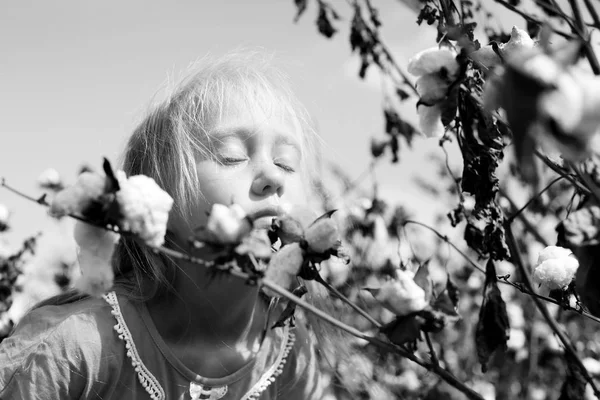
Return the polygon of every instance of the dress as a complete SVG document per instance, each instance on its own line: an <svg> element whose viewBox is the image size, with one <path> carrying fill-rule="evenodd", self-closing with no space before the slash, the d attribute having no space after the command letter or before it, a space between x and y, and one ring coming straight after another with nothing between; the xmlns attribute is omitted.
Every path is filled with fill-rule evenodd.
<svg viewBox="0 0 600 400"><path fill-rule="evenodd" d="M306 329L300 324L294 328L287 326L269 330L256 358L226 377L208 379L198 376L173 355L160 336L144 304L132 301L112 291L101 298L90 298L59 306L44 306L29 313L17 326L14 333L0 344L0 399L96 399L111 400L214 399L221 398L225 400L318 399L322 390L319 376L318 363Z"/></svg>

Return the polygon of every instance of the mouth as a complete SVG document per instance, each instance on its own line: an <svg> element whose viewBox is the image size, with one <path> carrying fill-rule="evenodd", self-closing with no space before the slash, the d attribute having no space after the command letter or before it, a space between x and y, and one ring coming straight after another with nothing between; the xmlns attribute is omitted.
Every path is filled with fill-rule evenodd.
<svg viewBox="0 0 600 400"><path fill-rule="evenodd" d="M253 221L254 228L263 229L267 229L271 227L273 219L283 214L284 212L281 207L277 206L268 206L256 210L248 214L249 218Z"/></svg>
<svg viewBox="0 0 600 400"><path fill-rule="evenodd" d="M267 206L248 213L248 216L253 220L257 220L261 218L268 217L275 217L279 216L283 214L283 211L281 207L277 206Z"/></svg>
<svg viewBox="0 0 600 400"><path fill-rule="evenodd" d="M272 226L272 222L275 217L276 219L276 216L266 216L255 219L253 223L253 227L256 229L268 229Z"/></svg>

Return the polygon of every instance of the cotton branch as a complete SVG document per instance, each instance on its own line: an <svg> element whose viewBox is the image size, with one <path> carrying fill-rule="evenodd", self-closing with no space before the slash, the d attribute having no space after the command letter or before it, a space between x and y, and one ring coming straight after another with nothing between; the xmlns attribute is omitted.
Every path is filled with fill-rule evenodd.
<svg viewBox="0 0 600 400"><path fill-rule="evenodd" d="M559 338L566 351L578 365L586 379L592 388L596 397L600 399L600 393L594 381L581 361L578 356L576 350L573 346L570 340L542 302L537 296L532 296L537 307L550 327ZM533 287L529 273L522 260L517 243L514 237L510 224L506 224L505 229L507 241L512 257L512 260L522 274L526 286L529 291L533 291Z"/></svg>
<svg viewBox="0 0 600 400"><path fill-rule="evenodd" d="M560 306L567 310L578 314L594 321L600 324L600 319L581 309L571 307L560 304L557 300L544 296L540 295L530 288L523 287L523 285L512 282L508 280L508 276L498 276L498 282L511 285L522 293ZM413 224L418 225L427 229L434 233L441 239L456 250L467 262L480 272L485 273L483 269L465 253L449 240L447 236L442 234L432 227L426 224L417 221L407 220L404 225Z"/></svg>

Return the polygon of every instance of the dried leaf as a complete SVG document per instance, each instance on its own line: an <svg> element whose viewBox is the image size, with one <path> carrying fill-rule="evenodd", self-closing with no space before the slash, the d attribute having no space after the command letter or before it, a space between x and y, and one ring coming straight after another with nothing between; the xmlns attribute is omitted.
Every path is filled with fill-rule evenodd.
<svg viewBox="0 0 600 400"><path fill-rule="evenodd" d="M510 329L506 306L497 284L496 270L493 262L490 258L486 266L486 279L484 289L483 300L476 329L476 345L479 361L482 365L482 372L487 372L487 363L491 355L497 350L506 351Z"/></svg>
<svg viewBox="0 0 600 400"><path fill-rule="evenodd" d="M455 304L452 300L448 292L448 290L444 290L437 296L432 306L436 310L440 311L447 315L452 316L457 316L459 315Z"/></svg>
<svg viewBox="0 0 600 400"><path fill-rule="evenodd" d="M587 381L585 378L585 374L582 370L580 364L576 362L570 354L566 352L565 359L567 362L567 373L566 379L561 388L561 394L558 400L579 400L585 398L585 394Z"/></svg>
<svg viewBox="0 0 600 400"><path fill-rule="evenodd" d="M319 32L327 38L331 38L337 31L337 30L332 24L329 18L328 9L324 2L319 1L319 9L317 21L317 25Z"/></svg>
<svg viewBox="0 0 600 400"><path fill-rule="evenodd" d="M391 322L383 326L380 331L385 334L392 343L399 345L403 345L409 343L413 343L420 338L420 328L422 320L416 315L408 315L410 316L398 317Z"/></svg>
<svg viewBox="0 0 600 400"><path fill-rule="evenodd" d="M307 0L294 0L295 4L297 8L297 12L295 17L294 20L295 24L299 20L301 16L305 11L307 7Z"/></svg>
<svg viewBox="0 0 600 400"><path fill-rule="evenodd" d="M600 280L600 269L598 262L600 255L600 245L586 246L572 248L573 252L580 264L575 276L575 289L581 301L590 312L595 316L600 317L600 289L597 284Z"/></svg>
<svg viewBox="0 0 600 400"><path fill-rule="evenodd" d="M107 177L107 181L106 190L107 193L113 193L120 190L120 186L118 181L115 175L111 165L108 159L104 157L103 165L103 169Z"/></svg>
<svg viewBox="0 0 600 400"><path fill-rule="evenodd" d="M293 301L289 301L286 307L283 311L276 323L273 325L271 329L274 329L278 327L283 327L287 319L291 319L292 323L296 308L296 303L292 302ZM309 291L307 289L303 284L292 291L294 295L301 298L305 294Z"/></svg>
<svg viewBox="0 0 600 400"><path fill-rule="evenodd" d="M425 300L429 303L432 296L433 285L430 278L428 265L430 260L428 260L421 264L415 275L413 279L418 286L422 288L425 293Z"/></svg>

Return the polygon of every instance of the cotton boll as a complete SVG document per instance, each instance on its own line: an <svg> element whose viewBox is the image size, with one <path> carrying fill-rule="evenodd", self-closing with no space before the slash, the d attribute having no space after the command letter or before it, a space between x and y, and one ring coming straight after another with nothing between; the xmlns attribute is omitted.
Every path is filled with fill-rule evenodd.
<svg viewBox="0 0 600 400"><path fill-rule="evenodd" d="M398 269L396 279L385 282L379 289L365 289L371 292L377 301L384 307L391 311L398 316L403 316L420 311L427 307L427 303L425 297L425 293L422 288L415 283L410 274L402 270Z"/></svg>
<svg viewBox="0 0 600 400"><path fill-rule="evenodd" d="M82 214L90 205L92 201L96 200L105 193L106 187L106 178L98 174L90 172L80 174L75 184L58 192L50 204L50 214L55 217L61 217L68 214Z"/></svg>
<svg viewBox="0 0 600 400"><path fill-rule="evenodd" d="M57 170L52 168L48 168L42 172L38 178L38 185L43 188L54 190L58 190L62 189L62 180L60 175Z"/></svg>
<svg viewBox="0 0 600 400"><path fill-rule="evenodd" d="M541 117L552 119L563 132L571 132L575 130L579 124L583 115L583 91L576 83L575 79L570 74L563 74L555 81L556 89L542 94L538 100L538 111Z"/></svg>
<svg viewBox="0 0 600 400"><path fill-rule="evenodd" d="M334 221L330 218L324 218L319 220L309 227L306 232L305 237L309 247L314 251L318 253L322 253L333 247L339 239L339 235L337 227Z"/></svg>
<svg viewBox="0 0 600 400"><path fill-rule="evenodd" d="M283 247L271 257L265 274L265 278L282 287L285 289L290 289L302 265L304 258L303 252L298 243L293 243ZM278 296L278 295L265 287L265 292L271 296Z"/></svg>
<svg viewBox="0 0 600 400"><path fill-rule="evenodd" d="M419 126L422 133L426 136L430 138L439 138L443 136L445 132L445 129L441 119L442 115L442 108L438 105L431 106L419 105L417 112L419 117Z"/></svg>
<svg viewBox="0 0 600 400"><path fill-rule="evenodd" d="M120 223L120 227L125 230L136 234L148 244L152 246L161 246L164 242L169 213L173 204L173 200L170 195L160 188L153 179L143 175L138 175L127 178L122 171L118 171L117 176L119 183L120 189L116 194L116 199L119 205L122 216Z"/></svg>
<svg viewBox="0 0 600 400"><path fill-rule="evenodd" d="M87 293L93 296L99 296L110 290L113 284L114 274L111 262L116 243L119 241L120 235L79 221L75 226L74 235L79 248L78 258L81 271L81 277L75 282L75 287L82 292Z"/></svg>
<svg viewBox="0 0 600 400"><path fill-rule="evenodd" d="M449 76L453 76L457 74L460 68L459 64L456 60L456 52L446 47L434 47L421 51L409 60L407 69L409 73L416 76L420 76L428 74L437 73L443 68L446 70Z"/></svg>
<svg viewBox="0 0 600 400"><path fill-rule="evenodd" d="M499 46L503 54L508 55L512 54L513 52L520 51L533 48L535 43L528 34L527 32L514 26L513 25L511 32L511 36L508 42Z"/></svg>
<svg viewBox="0 0 600 400"><path fill-rule="evenodd" d="M578 263L576 259L572 259L572 261L565 259L554 259L552 260L547 260L535 268L533 276L537 282L546 284L550 289L565 289L572 280L578 267Z"/></svg>
<svg viewBox="0 0 600 400"><path fill-rule="evenodd" d="M437 74L427 74L418 78L415 84L418 95L419 94L421 102L432 105L446 97L448 90L448 82L443 78Z"/></svg>

